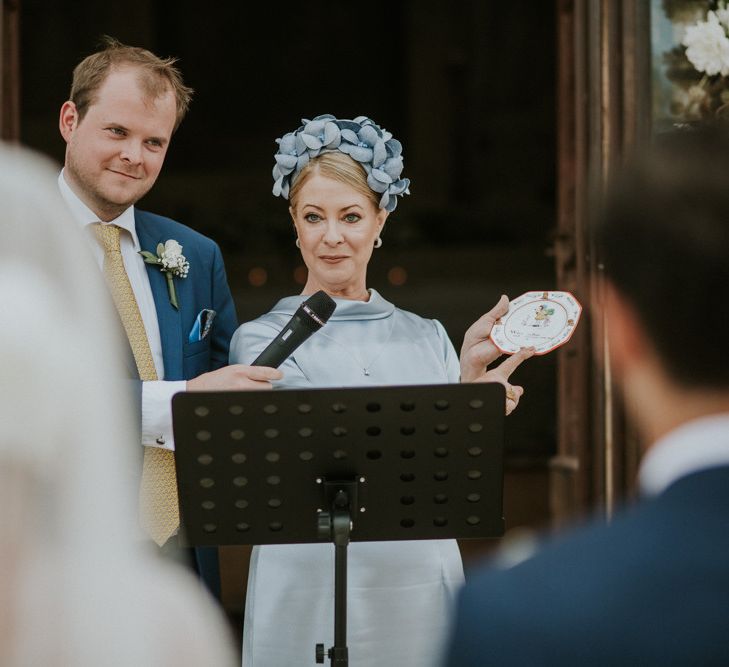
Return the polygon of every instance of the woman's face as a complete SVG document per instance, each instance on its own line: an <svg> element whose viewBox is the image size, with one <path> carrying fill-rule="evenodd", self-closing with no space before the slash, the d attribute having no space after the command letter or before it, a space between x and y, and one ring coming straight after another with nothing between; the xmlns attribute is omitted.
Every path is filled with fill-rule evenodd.
<svg viewBox="0 0 729 667"><path fill-rule="evenodd" d="M303 294L311 294L321 289L333 296L367 300L366 279L367 265L372 254L374 242L384 226L388 211L377 208L371 200L347 184L316 173L309 178L299 190L295 209L290 209L300 244L301 253L308 270L308 279Z"/></svg>

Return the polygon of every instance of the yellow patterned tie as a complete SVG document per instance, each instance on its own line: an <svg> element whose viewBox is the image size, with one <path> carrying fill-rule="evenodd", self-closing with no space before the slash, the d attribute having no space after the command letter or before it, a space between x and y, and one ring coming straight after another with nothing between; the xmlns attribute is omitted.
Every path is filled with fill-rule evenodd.
<svg viewBox="0 0 729 667"><path fill-rule="evenodd" d="M120 228L116 225L96 223L92 228L104 252L104 273L116 307L129 340L141 381L158 380L149 343L136 299L123 263L120 245ZM144 450L144 459L140 495L140 520L143 528L158 545L162 546L179 527L179 516L174 457L172 451L146 446Z"/></svg>

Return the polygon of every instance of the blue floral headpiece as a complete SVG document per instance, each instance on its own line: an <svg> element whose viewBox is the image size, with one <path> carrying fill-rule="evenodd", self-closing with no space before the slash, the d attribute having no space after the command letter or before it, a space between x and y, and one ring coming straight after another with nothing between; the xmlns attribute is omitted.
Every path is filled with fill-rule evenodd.
<svg viewBox="0 0 729 667"><path fill-rule="evenodd" d="M367 173L367 183L372 190L381 195L379 207L391 212L396 208L398 195L409 194L409 178L399 178L403 167L402 144L392 137L391 133L381 128L364 115L351 120L341 120L329 114L316 116L313 120L302 119L302 126L278 139L279 148L275 156L276 163L273 169L274 186L272 194L288 199L291 184L309 160L323 153L338 150L360 163Z"/></svg>

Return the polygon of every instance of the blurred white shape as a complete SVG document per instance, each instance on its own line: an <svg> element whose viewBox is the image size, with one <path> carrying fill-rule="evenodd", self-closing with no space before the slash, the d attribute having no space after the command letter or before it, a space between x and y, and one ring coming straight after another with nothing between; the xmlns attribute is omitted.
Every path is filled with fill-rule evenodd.
<svg viewBox="0 0 729 667"><path fill-rule="evenodd" d="M124 349L100 271L87 254L87 241L69 218L57 190L57 168L23 149L0 145L0 198L2 202L0 260L0 534L0 663L5 667L33 665L79 666L234 665L231 641L219 610L190 574L160 558L144 544L136 524L136 487L140 449L133 403L119 351Z"/></svg>

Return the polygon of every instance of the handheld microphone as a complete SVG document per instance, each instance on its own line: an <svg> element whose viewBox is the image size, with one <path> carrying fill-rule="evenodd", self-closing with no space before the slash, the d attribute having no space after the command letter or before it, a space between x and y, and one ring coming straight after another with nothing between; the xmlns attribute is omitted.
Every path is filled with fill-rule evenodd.
<svg viewBox="0 0 729 667"><path fill-rule="evenodd" d="M303 302L283 329L252 363L253 366L264 366L276 368L288 358L297 348L326 323L336 308L335 301L324 292L320 290Z"/></svg>

